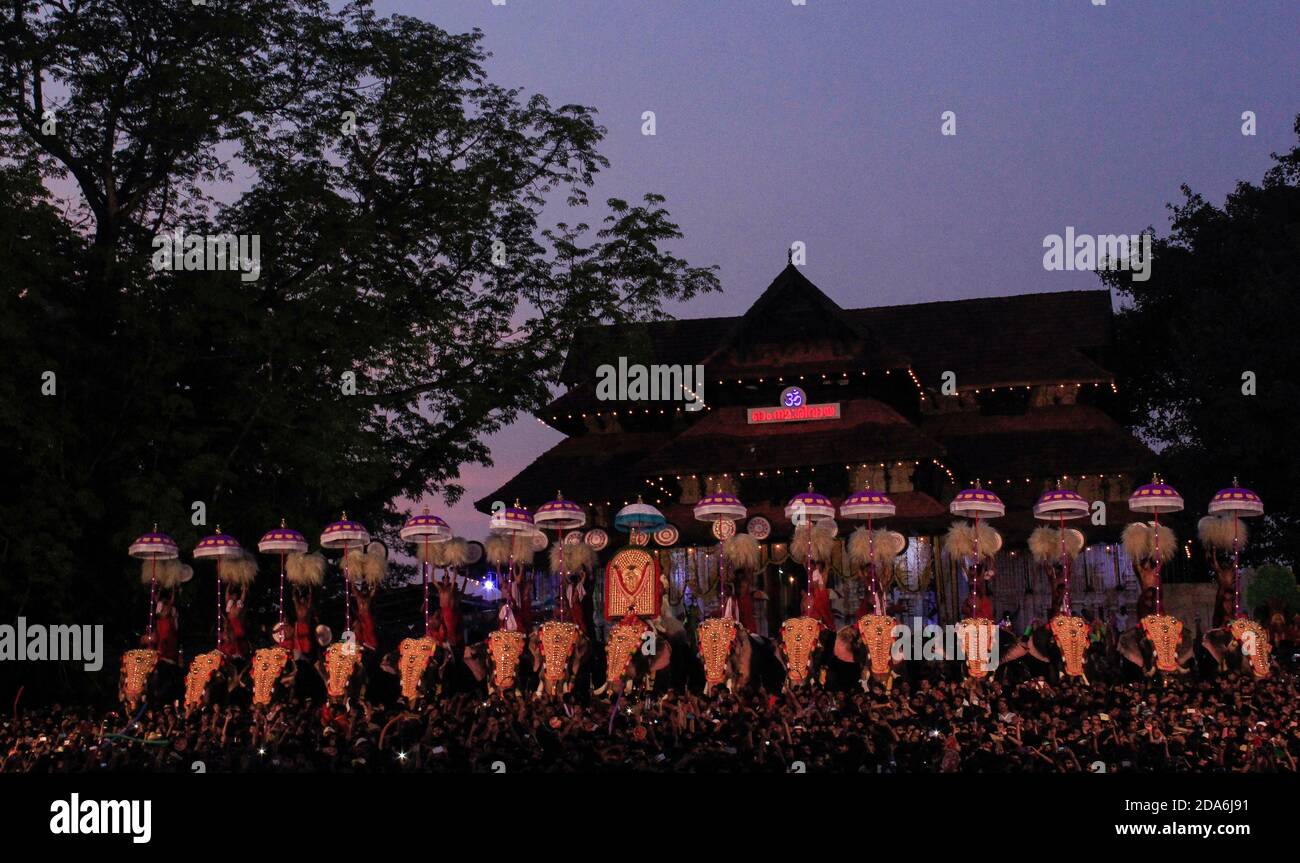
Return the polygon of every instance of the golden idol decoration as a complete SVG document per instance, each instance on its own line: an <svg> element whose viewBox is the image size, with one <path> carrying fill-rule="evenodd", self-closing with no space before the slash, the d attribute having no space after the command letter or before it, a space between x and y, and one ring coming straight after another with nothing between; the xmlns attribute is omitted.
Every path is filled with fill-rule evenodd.
<svg viewBox="0 0 1300 863"><path fill-rule="evenodd" d="M647 631L644 625L620 622L609 629L606 647L607 671L606 679L610 682L611 691L622 680L633 657L642 644L643 634Z"/></svg>
<svg viewBox="0 0 1300 863"><path fill-rule="evenodd" d="M893 631L896 624L893 617L887 615L869 614L858 619L857 626L860 637L867 651L872 675L879 676L889 673L894 635Z"/></svg>
<svg viewBox="0 0 1300 863"><path fill-rule="evenodd" d="M358 651L355 643L334 642L325 650L325 659L327 694L332 698L341 698L346 695L349 682L359 660Z"/></svg>
<svg viewBox="0 0 1300 863"><path fill-rule="evenodd" d="M506 691L514 687L518 666L526 645L526 639L523 633L506 630L495 630L488 635L488 652L492 659L493 667L493 680L497 691Z"/></svg>
<svg viewBox="0 0 1300 863"><path fill-rule="evenodd" d="M158 651L147 649L133 649L125 652L122 657L122 699L130 709L134 709L142 699L148 680L158 661Z"/></svg>
<svg viewBox="0 0 1300 863"><path fill-rule="evenodd" d="M398 667L401 692L408 702L413 702L419 698L421 681L436 650L437 642L428 636L419 638L406 638L400 642Z"/></svg>
<svg viewBox="0 0 1300 863"><path fill-rule="evenodd" d="M964 618L959 625L960 641L970 676L975 679L982 679L988 675L990 655L994 641L998 636L996 624L992 620L985 618Z"/></svg>
<svg viewBox="0 0 1300 863"><path fill-rule="evenodd" d="M281 646L257 649L252 660L251 673L253 685L253 704L257 706L265 706L270 704L274 690L274 686L289 659L289 651Z"/></svg>
<svg viewBox="0 0 1300 863"><path fill-rule="evenodd" d="M1065 672L1069 677L1085 677L1084 658L1088 646L1089 624L1081 617L1061 614L1052 618L1049 624L1053 636L1062 654Z"/></svg>
<svg viewBox="0 0 1300 863"><path fill-rule="evenodd" d="M1269 662L1271 646L1267 632L1261 624L1247 618L1236 618L1228 627L1233 638L1241 644L1241 653L1249 659L1254 677L1263 679L1269 676Z"/></svg>
<svg viewBox="0 0 1300 863"><path fill-rule="evenodd" d="M568 661L577 643L580 631L576 624L563 621L548 621L540 627L540 640L543 659L543 676L546 682L552 686L559 683L566 675Z"/></svg>
<svg viewBox="0 0 1300 863"><path fill-rule="evenodd" d="M1157 669L1163 672L1174 672L1180 670L1178 662L1178 651L1183 625L1179 619L1170 615L1152 614L1141 618L1141 626L1154 648Z"/></svg>
<svg viewBox="0 0 1300 863"><path fill-rule="evenodd" d="M196 656L191 663L186 675L184 705L186 710L191 710L202 706L204 696L209 682L222 661L222 654L217 649Z"/></svg>
<svg viewBox="0 0 1300 863"><path fill-rule="evenodd" d="M781 637L787 660L787 679L789 684L800 684L808 679L813 653L819 645L819 639L821 624L816 618L808 617L788 618L781 626Z"/></svg>
<svg viewBox="0 0 1300 863"><path fill-rule="evenodd" d="M727 661L736 638L738 629L736 622L729 618L711 618L702 622L697 629L698 650L704 667L706 687L717 686L727 679L728 666Z"/></svg>
<svg viewBox="0 0 1300 863"><path fill-rule="evenodd" d="M643 548L627 547L617 552L607 565L605 587L606 618L617 621L627 615L630 608L636 616L651 617L659 615L660 574L656 558Z"/></svg>

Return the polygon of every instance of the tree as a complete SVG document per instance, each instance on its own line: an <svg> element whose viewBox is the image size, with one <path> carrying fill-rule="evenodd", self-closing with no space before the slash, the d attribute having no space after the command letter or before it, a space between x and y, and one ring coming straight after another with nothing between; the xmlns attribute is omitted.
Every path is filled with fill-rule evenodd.
<svg viewBox="0 0 1300 863"><path fill-rule="evenodd" d="M1116 320L1120 393L1128 400L1130 425L1158 448L1170 479L1189 501L1206 501L1235 477L1262 496L1270 514L1254 526L1249 552L1261 559L1294 562L1300 534L1300 454L1296 449L1295 429L1300 426L1300 381L1296 376L1300 314L1294 291L1300 283L1300 149L1279 155L1259 185L1241 181L1220 208L1183 186L1184 201L1172 206L1171 234L1155 240L1150 280L1136 283L1122 270L1103 273L1103 280L1118 292L1121 307Z"/></svg>
<svg viewBox="0 0 1300 863"><path fill-rule="evenodd" d="M1265 565L1256 570L1255 576L1246 591L1246 597L1249 609L1253 611L1263 607L1268 609L1270 613L1281 612L1289 614L1300 611L1300 593L1295 576L1291 569L1276 565Z"/></svg>
<svg viewBox="0 0 1300 863"><path fill-rule="evenodd" d="M587 194L605 161L593 108L551 102L487 80L482 33L452 34L412 17L378 17L365 1L334 11L320 0L17 2L0 9L0 215L11 262L0 276L0 351L7 364L0 385L0 606L13 613L106 623L114 644L133 641L139 600L124 552L131 538L157 521L186 547L218 524L250 545L283 516L310 536L342 509L389 533L399 521L392 500L435 494L455 501L460 465L491 460L482 438L543 404L577 325L660 317L662 304L719 289L714 268L692 267L665 248L681 234L655 194L632 203L610 198L598 230L583 221L542 221L557 206L593 213ZM258 238L260 271L166 269L165 242L179 230L188 235ZM56 395L39 396L43 370L55 372ZM189 523L195 501L206 504L207 525ZM76 189L67 206L49 188Z"/></svg>

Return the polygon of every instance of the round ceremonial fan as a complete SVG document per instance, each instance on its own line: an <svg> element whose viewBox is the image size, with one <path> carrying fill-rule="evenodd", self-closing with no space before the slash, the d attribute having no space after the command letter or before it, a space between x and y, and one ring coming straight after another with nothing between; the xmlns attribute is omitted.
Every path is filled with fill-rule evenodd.
<svg viewBox="0 0 1300 863"><path fill-rule="evenodd" d="M670 524L655 532L654 537L655 542L662 547L670 547L676 544L679 538L679 532L677 528Z"/></svg>
<svg viewBox="0 0 1300 863"><path fill-rule="evenodd" d="M466 564L471 565L476 564L483 559L485 552L483 544L479 541L471 540L466 544Z"/></svg>
<svg viewBox="0 0 1300 863"><path fill-rule="evenodd" d="M712 522L712 533L714 537L720 540L725 540L730 538L736 534L736 522L728 519L724 519Z"/></svg>
<svg viewBox="0 0 1300 863"><path fill-rule="evenodd" d="M602 529L596 528L587 532L585 538L585 542L595 550L599 551L605 548L609 541L608 534Z"/></svg>
<svg viewBox="0 0 1300 863"><path fill-rule="evenodd" d="M771 524L767 519L761 516L756 516L748 521L746 529L747 533L759 541L765 540L771 534Z"/></svg>

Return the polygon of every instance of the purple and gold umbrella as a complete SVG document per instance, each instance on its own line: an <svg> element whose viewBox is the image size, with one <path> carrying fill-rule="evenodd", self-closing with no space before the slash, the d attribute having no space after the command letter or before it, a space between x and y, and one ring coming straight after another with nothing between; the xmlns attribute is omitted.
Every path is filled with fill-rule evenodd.
<svg viewBox="0 0 1300 863"><path fill-rule="evenodd" d="M785 515L797 528L801 525L806 525L808 534L807 550L805 556L805 569L808 574L807 583L807 592L810 597L813 591L813 584L811 564L813 545L812 536L814 520L833 519L836 509L827 496L815 491L811 481L807 490L796 494L788 503L784 509Z"/></svg>
<svg viewBox="0 0 1300 863"><path fill-rule="evenodd" d="M873 522L875 518L887 518L896 514L896 505L885 493L868 488L850 494L841 505L839 510L842 517L855 520L866 520L868 535L870 587L872 596L874 613L881 614L874 548Z"/></svg>
<svg viewBox="0 0 1300 863"><path fill-rule="evenodd" d="M539 532L547 528L556 529L558 540L561 546L560 553L561 568L560 583L557 595L562 603L566 602L565 585L567 581L567 567L563 548L566 531L583 527L587 520L585 511L577 504L564 499L561 492L557 491L555 499L540 505L533 516L533 521Z"/></svg>
<svg viewBox="0 0 1300 863"><path fill-rule="evenodd" d="M430 576L429 544L449 541L452 534L450 527L440 516L430 514L426 506L421 514L410 516L400 531L401 538L406 541L422 543L424 550L422 562L423 598L423 610L426 638L431 634L430 596L429 592Z"/></svg>
<svg viewBox="0 0 1300 863"><path fill-rule="evenodd" d="M1133 492L1128 501L1128 506L1131 511L1151 513L1154 519L1155 529L1153 534L1155 555L1157 614L1163 615L1163 605L1160 574L1163 565L1160 552L1159 539L1159 514L1181 511L1184 507L1184 500L1176 490L1162 481L1158 476L1154 476L1151 483L1141 486Z"/></svg>
<svg viewBox="0 0 1300 863"><path fill-rule="evenodd" d="M1233 559L1234 581L1234 616L1238 618L1244 616L1240 605L1240 583L1238 519L1261 516L1264 512L1264 507L1261 499L1254 491L1240 487L1235 476L1232 486L1218 491L1212 499L1208 507L1208 512L1213 515L1231 515L1233 519Z"/></svg>
<svg viewBox="0 0 1300 863"><path fill-rule="evenodd" d="M150 602L146 634L152 636L154 632L157 597L157 561L177 559L180 552L175 541L168 535L158 531L157 524L153 524L153 530L138 537L128 548L128 554L133 558L151 561Z"/></svg>
<svg viewBox="0 0 1300 863"><path fill-rule="evenodd" d="M726 491L718 491L703 496L693 507L694 518L698 521L715 523L724 522L738 522L746 517L747 509L734 493ZM724 547L724 542L720 537L718 546L720 599L725 612L727 608L727 587L729 573L724 571L728 569ZM738 617L739 609L733 605L732 614Z"/></svg>
<svg viewBox="0 0 1300 863"><path fill-rule="evenodd" d="M348 570L348 553L351 549L363 547L370 542L370 535L367 529L360 523L349 519L346 512L343 512L340 520L327 525L323 530L320 541L322 548L342 550L342 564L345 586L345 631L351 632L351 597L352 585Z"/></svg>
<svg viewBox="0 0 1300 863"><path fill-rule="evenodd" d="M268 554L278 554L280 558L279 607L279 622L282 632L285 622L284 588L286 576L286 556L291 553L305 553L309 546L304 536L297 531L287 528L285 520L281 519L279 527L265 533L259 541L258 548L260 552Z"/></svg>
<svg viewBox="0 0 1300 863"><path fill-rule="evenodd" d="M217 650L221 649L225 640L224 583L221 574L221 566L223 558L240 556L243 552L242 547L236 539L222 533L220 526L217 526L214 534L202 539L194 549L193 554L194 559L203 559L212 558L216 560L217 568L217 591L216 595L217 627Z"/></svg>
<svg viewBox="0 0 1300 863"><path fill-rule="evenodd" d="M1066 615L1070 615L1070 586L1071 564L1065 548L1065 521L1088 516L1091 510L1087 501L1074 491L1060 488L1059 483L1057 488L1043 493L1033 507L1033 513L1036 519L1049 522L1055 519L1058 523L1059 549L1059 557L1063 570L1063 588L1061 612Z"/></svg>

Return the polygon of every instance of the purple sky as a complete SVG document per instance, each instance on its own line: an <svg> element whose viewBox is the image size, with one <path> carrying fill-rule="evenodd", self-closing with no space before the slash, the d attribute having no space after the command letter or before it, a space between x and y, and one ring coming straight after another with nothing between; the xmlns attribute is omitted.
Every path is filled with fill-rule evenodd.
<svg viewBox="0 0 1300 863"><path fill-rule="evenodd" d="M613 165L600 178L594 199L660 192L686 236L676 250L694 264L719 264L724 293L669 311L682 318L743 312L784 265L787 245L801 239L809 247L805 274L846 308L1100 286L1090 273L1044 271L1042 240L1070 226L1089 234L1167 231L1166 207L1184 181L1216 203L1241 179L1258 180L1272 152L1289 149L1300 102L1300 5L1293 1L1221 3L1147 0L996 2L859 2L752 0L745 1L509 0L502 7L485 0L377 0L377 11L410 13L453 31L484 30L493 80L562 102L592 105L609 132L602 149ZM486 519L467 503L489 492L562 437L529 418L491 439L496 467L465 469L466 500L448 514L456 531L475 538L486 532ZM1256 137L1241 135L1241 114L1249 109L1259 118ZM957 136L940 135L941 113L957 112ZM642 111L657 114L657 136L641 135Z"/></svg>

